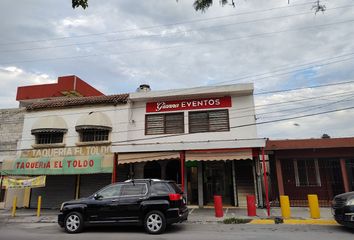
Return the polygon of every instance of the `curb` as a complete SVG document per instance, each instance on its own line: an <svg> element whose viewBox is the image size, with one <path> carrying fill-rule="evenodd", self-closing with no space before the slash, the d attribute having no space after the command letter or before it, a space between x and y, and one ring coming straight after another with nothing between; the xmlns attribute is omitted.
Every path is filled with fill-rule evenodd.
<svg viewBox="0 0 354 240"><path fill-rule="evenodd" d="M335 220L329 219L284 219L283 222L278 224L293 225L339 225ZM276 224L274 220L272 219L255 219L248 223L249 224Z"/></svg>

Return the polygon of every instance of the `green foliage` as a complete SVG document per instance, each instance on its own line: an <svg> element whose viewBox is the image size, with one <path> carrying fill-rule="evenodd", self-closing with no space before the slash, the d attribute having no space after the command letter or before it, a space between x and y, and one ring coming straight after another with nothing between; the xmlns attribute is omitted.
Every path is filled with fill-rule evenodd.
<svg viewBox="0 0 354 240"><path fill-rule="evenodd" d="M223 220L223 223L226 224L243 224L248 223L253 219L242 219L233 217L231 218L227 218Z"/></svg>
<svg viewBox="0 0 354 240"><path fill-rule="evenodd" d="M72 0L72 6L73 8L82 7L84 9L86 9L88 6L88 0Z"/></svg>
<svg viewBox="0 0 354 240"><path fill-rule="evenodd" d="M195 0L194 4L193 5L196 11L200 11L204 12L213 4L213 0ZM219 3L223 6L227 4L228 4L229 1L227 0L220 0ZM232 4L235 8L234 0L231 0L231 6Z"/></svg>

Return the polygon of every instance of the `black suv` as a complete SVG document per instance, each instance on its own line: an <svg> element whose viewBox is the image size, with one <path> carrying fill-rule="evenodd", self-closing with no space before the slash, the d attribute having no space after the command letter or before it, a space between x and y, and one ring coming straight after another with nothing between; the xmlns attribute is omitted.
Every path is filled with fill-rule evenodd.
<svg viewBox="0 0 354 240"><path fill-rule="evenodd" d="M151 234L158 234L164 232L167 225L180 222L187 220L188 212L185 199L182 191L173 181L169 181L148 179L136 179L120 183L115 183L107 186L87 198L65 202L61 206L60 210L61 212L58 216L58 224L62 227L69 233L77 233L83 230L84 226L108 224L127 225L143 225L146 231Z"/></svg>
<svg viewBox="0 0 354 240"><path fill-rule="evenodd" d="M334 197L332 204L332 211L335 219L338 223L347 227L349 227L354 228L354 190L353 192L349 192L338 195Z"/></svg>

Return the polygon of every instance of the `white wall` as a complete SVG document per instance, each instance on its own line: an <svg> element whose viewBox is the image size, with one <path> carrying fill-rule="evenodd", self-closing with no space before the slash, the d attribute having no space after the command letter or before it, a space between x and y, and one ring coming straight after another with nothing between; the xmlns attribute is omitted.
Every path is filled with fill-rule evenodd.
<svg viewBox="0 0 354 240"><path fill-rule="evenodd" d="M111 119L112 125L111 141L117 141L125 138L126 132L126 128L128 120L128 105L106 106L101 106L90 106L71 108L65 109L49 110L26 112L24 122L23 130L22 134L22 138L20 142L20 149L32 149L32 146L35 142L35 136L31 134L31 130L34 123L42 117L47 116L59 116L63 118L66 123L68 127L68 131L64 136L64 142L66 147L74 147L79 140L79 135L75 128L77 122L80 117L84 116L93 111L97 111L105 114Z"/></svg>
<svg viewBox="0 0 354 240"><path fill-rule="evenodd" d="M255 123L255 118L254 101L252 95L245 96L232 96L232 107L224 109L229 109L230 125L230 132L214 132L187 134L178 136L160 135L145 135L145 125L146 103L148 101L154 101L153 99L133 102L131 104L131 112L129 118L130 122L128 126L128 131L127 140L130 142L120 142L115 144L113 150L117 152L132 152L177 150L200 149L225 148L252 147L258 147L263 144L264 141L254 140L257 136L256 126L254 125L243 127L237 127L243 125ZM185 133L188 133L188 111L184 111ZM249 140L241 140L235 141L235 139L251 139ZM189 99L187 95L185 99Z"/></svg>
<svg viewBox="0 0 354 240"><path fill-rule="evenodd" d="M31 133L31 129L34 123L41 117L50 115L61 116L65 121L68 126L68 131L64 137L65 146L70 147L75 146L79 139L79 136L75 129L76 123L80 117L94 111L99 111L106 114L111 120L113 128L111 133L112 151L121 153L126 152L165 151L199 149L238 148L247 148L264 146L264 140L257 139L257 132L255 124L255 119L254 100L251 94L240 96L235 93L234 95L230 94L232 99L232 106L229 110L230 122L230 131L226 132L214 132L187 134L177 136L165 135L145 135L145 124L146 102L157 101L152 98L131 101L127 104L114 106L102 106L98 105L63 109L26 112L25 117L22 138L20 145L20 149L31 149L36 140ZM188 133L188 111L185 111L185 133ZM238 126L250 124L250 126L238 127ZM193 97L188 96L183 96L186 99ZM205 97L201 93L199 97Z"/></svg>

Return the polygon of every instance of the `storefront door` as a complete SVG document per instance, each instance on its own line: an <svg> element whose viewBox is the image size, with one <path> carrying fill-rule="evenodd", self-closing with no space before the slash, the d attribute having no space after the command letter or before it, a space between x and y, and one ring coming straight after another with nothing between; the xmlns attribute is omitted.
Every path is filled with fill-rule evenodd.
<svg viewBox="0 0 354 240"><path fill-rule="evenodd" d="M223 204L229 205L233 202L232 173L232 165L230 161L226 162L222 161L214 161L212 162L204 162L204 201L206 205L212 205L214 201L214 195L221 195L223 200Z"/></svg>
<svg viewBox="0 0 354 240"><path fill-rule="evenodd" d="M187 176L187 200L189 205L198 205L198 165L196 161L188 161L190 162L186 162Z"/></svg>

